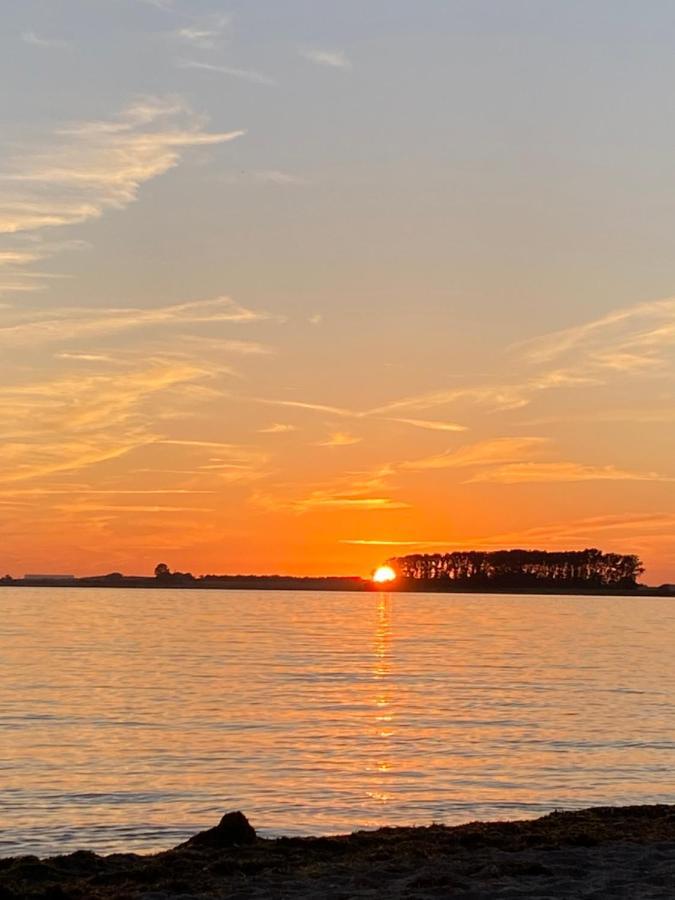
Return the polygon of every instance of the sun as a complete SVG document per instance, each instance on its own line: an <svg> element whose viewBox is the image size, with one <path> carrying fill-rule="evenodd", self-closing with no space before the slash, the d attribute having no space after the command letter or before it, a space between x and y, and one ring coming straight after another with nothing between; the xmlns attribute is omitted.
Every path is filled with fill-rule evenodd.
<svg viewBox="0 0 675 900"><path fill-rule="evenodd" d="M396 579L396 572L390 565L384 565L377 568L373 574L372 579L375 583L380 584L390 582Z"/></svg>

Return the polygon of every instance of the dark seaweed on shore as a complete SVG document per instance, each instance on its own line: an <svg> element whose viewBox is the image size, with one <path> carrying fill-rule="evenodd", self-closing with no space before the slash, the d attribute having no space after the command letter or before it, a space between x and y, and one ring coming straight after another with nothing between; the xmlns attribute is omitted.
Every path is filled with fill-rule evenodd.
<svg viewBox="0 0 675 900"><path fill-rule="evenodd" d="M443 826L388 828L336 837L260 839L241 813L228 813L217 827L199 834L173 849L153 855L117 854L102 856L83 851L42 860L28 856L0 860L0 900L164 900L168 898L260 898L475 897L675 897L675 805L596 808L572 812L556 812L533 821L477 823L454 827Z"/></svg>

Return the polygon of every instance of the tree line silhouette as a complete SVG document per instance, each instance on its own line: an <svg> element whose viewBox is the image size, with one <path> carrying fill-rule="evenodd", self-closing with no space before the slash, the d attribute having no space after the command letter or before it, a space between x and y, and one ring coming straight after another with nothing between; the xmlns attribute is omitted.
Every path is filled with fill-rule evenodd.
<svg viewBox="0 0 675 900"><path fill-rule="evenodd" d="M537 550L459 551L441 554L415 554L389 559L388 563L402 579L425 582L447 581L449 587L462 587L553 588L557 587L612 588L631 588L637 586L637 579L645 570L638 556L603 552L594 548L577 551L550 552Z"/></svg>

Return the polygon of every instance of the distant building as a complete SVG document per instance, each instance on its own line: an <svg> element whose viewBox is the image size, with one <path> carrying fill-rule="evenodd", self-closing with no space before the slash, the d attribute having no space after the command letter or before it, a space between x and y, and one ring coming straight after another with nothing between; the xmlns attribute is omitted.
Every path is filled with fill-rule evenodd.
<svg viewBox="0 0 675 900"><path fill-rule="evenodd" d="M23 577L25 581L35 581L60 582L73 582L76 580L74 575L70 574L49 574L41 573L39 574L27 574Z"/></svg>

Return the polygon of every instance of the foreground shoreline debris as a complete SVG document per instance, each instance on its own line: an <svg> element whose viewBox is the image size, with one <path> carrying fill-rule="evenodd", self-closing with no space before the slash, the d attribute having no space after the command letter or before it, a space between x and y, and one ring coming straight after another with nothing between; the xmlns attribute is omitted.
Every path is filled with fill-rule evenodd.
<svg viewBox="0 0 675 900"><path fill-rule="evenodd" d="M261 898L355 898L440 898L595 897L665 898L675 896L675 806L604 807L570 812L555 812L536 820L511 822L478 822L459 826L397 827L330 837L260 839L242 812L227 813L216 827L201 832L173 849L152 855L120 854L101 856L83 851L41 860L35 857L0 858L0 900L195 900Z"/></svg>

